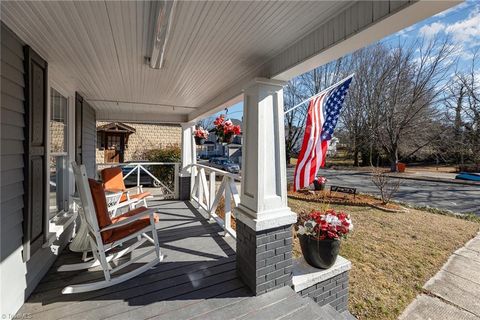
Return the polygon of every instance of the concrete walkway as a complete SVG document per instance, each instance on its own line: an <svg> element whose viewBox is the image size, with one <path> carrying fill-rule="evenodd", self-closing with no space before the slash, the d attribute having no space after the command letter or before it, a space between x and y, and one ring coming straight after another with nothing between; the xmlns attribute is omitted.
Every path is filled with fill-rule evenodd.
<svg viewBox="0 0 480 320"><path fill-rule="evenodd" d="M433 319L437 320L450 319L455 320L457 319L480 320L480 232L475 238L471 240L462 248L456 251L438 273L425 284L423 288L426 292L418 296L405 310L399 319L417 320L424 319Z"/></svg>

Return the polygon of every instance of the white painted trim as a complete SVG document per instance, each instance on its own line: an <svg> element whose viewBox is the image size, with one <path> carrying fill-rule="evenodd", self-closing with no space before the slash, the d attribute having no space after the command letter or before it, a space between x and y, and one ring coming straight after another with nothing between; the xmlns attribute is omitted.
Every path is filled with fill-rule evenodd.
<svg viewBox="0 0 480 320"><path fill-rule="evenodd" d="M95 109L96 113L96 121L113 121L126 122L149 123L155 123L178 124L187 122L188 114L168 114L162 113L160 109L157 113L135 113L121 112L111 113L104 111Z"/></svg>
<svg viewBox="0 0 480 320"><path fill-rule="evenodd" d="M49 162L51 156L55 156L66 155L66 165L68 169L68 174L65 186L68 189L63 191L68 201L68 209L72 211L73 201L72 196L75 189L75 182L72 170L70 164L74 159L74 153L75 115L74 90L67 85L68 82L64 76L57 72L50 72L49 69L48 78L47 116L47 160L47 184L46 201L49 209L50 207L50 177ZM66 152L51 153L51 145L50 121L51 115L51 89L55 90L67 99L67 112L66 116L67 126L66 138L67 143ZM53 232L53 233L57 234L57 239L66 227L60 233L56 230L52 230L52 226L51 221L62 212L58 212L53 216L50 215L50 211L48 209L46 223L47 221L47 235Z"/></svg>
<svg viewBox="0 0 480 320"><path fill-rule="evenodd" d="M324 281L332 278L342 273L350 270L352 266L351 262L341 256L337 256L337 259L334 265L328 269L321 269L315 268L311 266L305 261L303 257L294 260L293 265L293 269L292 284L295 291L298 292L305 289Z"/></svg>
<svg viewBox="0 0 480 320"><path fill-rule="evenodd" d="M268 212L261 212L261 214L258 218L254 218L254 213L249 209L243 206L241 202L239 206L235 210L235 218L242 222L255 231L261 231L265 230L272 229L284 226L291 225L297 222L297 214L291 211L288 207L270 211Z"/></svg>
<svg viewBox="0 0 480 320"><path fill-rule="evenodd" d="M287 81L310 70L346 55L407 27L456 5L463 2L463 0L437 1L421 0L409 4L390 15L383 17L364 28L359 32L348 35L346 39L340 41L327 48L326 50L322 50L315 55L272 76L272 79L283 80ZM277 60L281 59L281 54L268 63L275 64ZM300 41L293 46L302 46L302 41ZM307 39L313 32L303 38Z"/></svg>
<svg viewBox="0 0 480 320"><path fill-rule="evenodd" d="M221 92L208 102L188 114L188 121L194 121L242 101L242 94L243 90L254 77L260 75L269 76L273 79L287 81L297 76L370 44L411 25L436 14L462 2L464 0L436 1L422 0L412 3L407 3L388 14L371 23L365 27L361 27L359 31L354 31L346 35L345 38L334 43L329 47L321 49L317 52L305 57L299 62L293 65L280 67L280 71L273 71L275 64L282 65L279 61L282 57L289 49L296 48L298 52L305 52L303 46L307 46L304 42L312 43L305 39L325 26L329 21L310 33L296 43L265 63L262 67L240 79L229 87ZM342 15L346 11L342 11L338 16ZM358 4L360 2L355 2L354 5Z"/></svg>

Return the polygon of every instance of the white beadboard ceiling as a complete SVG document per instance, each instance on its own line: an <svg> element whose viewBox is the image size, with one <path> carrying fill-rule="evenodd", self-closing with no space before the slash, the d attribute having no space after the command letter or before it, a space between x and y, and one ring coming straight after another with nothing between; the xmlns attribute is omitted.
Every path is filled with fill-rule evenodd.
<svg viewBox="0 0 480 320"><path fill-rule="evenodd" d="M172 28L166 49L164 68L152 69L143 61L151 44L152 22L151 1L1 1L1 20L48 61L52 78L68 86L70 90L79 91L96 110L99 119L180 122L192 119L238 95L239 84L256 76L271 76L292 68L306 71L301 62L340 42L396 12L417 2L412 0L392 1L346 1L178 1L174 14ZM395 26L382 26L383 31L375 32L378 38L455 4L459 0L438 2L422 2L421 15L413 10L397 18ZM356 42L366 45L372 38Z"/></svg>
<svg viewBox="0 0 480 320"><path fill-rule="evenodd" d="M28 44L40 53L54 70L66 75L77 91L81 92L97 111L103 113L133 112L147 113L186 114L210 100L224 88L244 75L250 73L336 12L349 2L308 2L188 1L178 1L172 29L166 51L165 67L159 70L149 68L144 62L149 44L152 25L150 15L151 2L145 1L85 2L13 1L9 2L1 1L1 19Z"/></svg>

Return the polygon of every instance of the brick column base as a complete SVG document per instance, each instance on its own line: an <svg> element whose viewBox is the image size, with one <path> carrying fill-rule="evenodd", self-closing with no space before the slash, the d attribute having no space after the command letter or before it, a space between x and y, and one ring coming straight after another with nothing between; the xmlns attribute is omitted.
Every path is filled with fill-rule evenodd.
<svg viewBox="0 0 480 320"><path fill-rule="evenodd" d="M245 224L237 219L236 224L237 239L236 250L237 271L240 277L256 296L284 286L292 286L292 226L289 225L261 231L255 231Z"/></svg>
<svg viewBox="0 0 480 320"><path fill-rule="evenodd" d="M329 304L333 307L340 312L346 311L348 306L349 282L349 271L344 272L324 281L318 283L302 290L298 292L301 296L306 297L310 297L317 303L321 306Z"/></svg>
<svg viewBox="0 0 480 320"><path fill-rule="evenodd" d="M189 176L180 176L179 179L179 200L190 200L191 182L191 177Z"/></svg>

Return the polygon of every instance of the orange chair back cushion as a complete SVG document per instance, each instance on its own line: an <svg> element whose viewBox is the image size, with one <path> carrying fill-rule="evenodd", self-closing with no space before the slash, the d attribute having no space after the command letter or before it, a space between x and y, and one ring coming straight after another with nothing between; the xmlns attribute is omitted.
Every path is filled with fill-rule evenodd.
<svg viewBox="0 0 480 320"><path fill-rule="evenodd" d="M106 190L117 190L122 191L126 190L126 188L123 179L123 175L122 171L120 167L114 167L110 168L102 169L101 174L103 183Z"/></svg>
<svg viewBox="0 0 480 320"><path fill-rule="evenodd" d="M101 229L112 224L112 221L108 212L106 199L104 190L102 184L92 179L88 179L89 184L91 193L93 200L94 205L97 219L100 230ZM109 230L101 233L102 239L105 243L111 236L113 231Z"/></svg>

